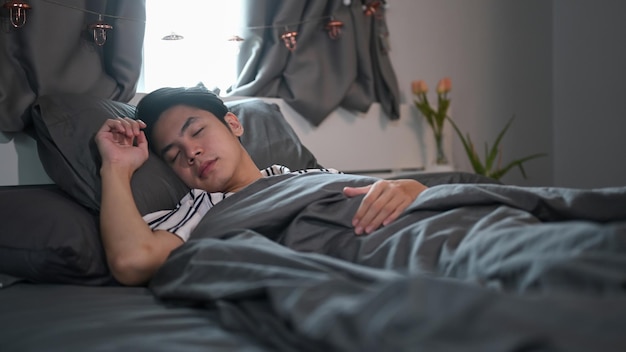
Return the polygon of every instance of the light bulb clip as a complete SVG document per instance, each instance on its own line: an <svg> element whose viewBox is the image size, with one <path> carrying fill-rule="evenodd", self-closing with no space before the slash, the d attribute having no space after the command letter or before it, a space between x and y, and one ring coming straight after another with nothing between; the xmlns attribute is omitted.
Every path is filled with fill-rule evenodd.
<svg viewBox="0 0 626 352"><path fill-rule="evenodd" d="M27 12L33 8L26 2L22 1L10 0L12 1L6 1L2 6L4 8L9 10L9 15L11 24L16 28L21 28L26 22Z"/></svg>

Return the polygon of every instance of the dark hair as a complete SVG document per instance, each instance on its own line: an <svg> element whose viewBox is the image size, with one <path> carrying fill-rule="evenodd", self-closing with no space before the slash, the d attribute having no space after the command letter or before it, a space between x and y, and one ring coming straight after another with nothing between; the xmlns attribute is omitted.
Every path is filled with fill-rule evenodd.
<svg viewBox="0 0 626 352"><path fill-rule="evenodd" d="M140 100L136 108L135 118L144 121L147 125L144 131L151 147L153 147L152 138L152 131L154 126L164 111L174 106L181 105L189 106L207 111L216 116L222 123L227 124L224 118L229 110L217 95L203 87L195 87L187 88L179 87L177 88L167 87L158 89L148 94Z"/></svg>

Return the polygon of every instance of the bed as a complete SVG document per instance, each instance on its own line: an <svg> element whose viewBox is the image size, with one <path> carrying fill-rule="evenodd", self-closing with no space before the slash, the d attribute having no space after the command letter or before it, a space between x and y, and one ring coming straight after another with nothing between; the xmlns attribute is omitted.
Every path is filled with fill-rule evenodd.
<svg viewBox="0 0 626 352"><path fill-rule="evenodd" d="M201 222L188 242L175 251L146 287L122 287L109 274L98 232L99 188L98 170L99 158L91 137L106 117L134 115L134 105L84 95L60 94L39 97L32 107L32 127L28 132L37 142L38 156L53 184L0 186L0 350L5 351L430 351L623 351L626 347L626 187L588 190L516 187L464 172L420 173L408 175L430 186L396 222L365 236L353 235L350 220L361 198L348 199L340 195L342 186L371 184L376 178L353 174L334 175L320 174L287 175L265 178L218 204ZM300 140L275 104L251 98L226 103L241 120L246 131L241 140L260 168L278 162L294 169L324 166ZM154 154L133 177L133 193L141 214L172 207L188 190Z"/></svg>

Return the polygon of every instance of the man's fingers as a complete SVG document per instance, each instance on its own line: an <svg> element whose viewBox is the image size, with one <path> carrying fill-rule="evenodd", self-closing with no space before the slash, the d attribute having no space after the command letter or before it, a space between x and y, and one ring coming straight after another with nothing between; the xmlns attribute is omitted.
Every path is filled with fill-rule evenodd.
<svg viewBox="0 0 626 352"><path fill-rule="evenodd" d="M400 202L382 223L382 226L386 226L397 219L408 206L411 202L412 201L406 200L401 200Z"/></svg>
<svg viewBox="0 0 626 352"><path fill-rule="evenodd" d="M147 139L144 132L142 131L140 131L140 132L136 138L136 143L138 147L143 147L147 148Z"/></svg>
<svg viewBox="0 0 626 352"><path fill-rule="evenodd" d="M380 227L386 225L397 218L404 209L398 199L388 196L388 198L384 204L381 203L379 207L371 207L369 212L361 219L360 226L366 234L371 233Z"/></svg>
<svg viewBox="0 0 626 352"><path fill-rule="evenodd" d="M367 213L371 211L371 207L379 196L382 190L377 187L375 182L374 184L362 187L348 187L344 188L344 193L348 196L355 196L365 194L365 196L362 200L359 207L352 220L352 224L355 228L359 226L361 220Z"/></svg>
<svg viewBox="0 0 626 352"><path fill-rule="evenodd" d="M396 220L402 213L417 197L422 192L428 188L422 184L414 180L380 180L368 187L353 188L349 187L344 188L344 193L348 196L362 194L367 191L353 219L352 224L355 229L355 234L359 235L363 233L371 233L381 226L385 226Z"/></svg>
<svg viewBox="0 0 626 352"><path fill-rule="evenodd" d="M103 125L100 128L99 132L108 132L117 131L122 127L121 123L119 119L107 119Z"/></svg>
<svg viewBox="0 0 626 352"><path fill-rule="evenodd" d="M147 127L147 124L143 121L139 119L134 120L138 123L142 130L143 129Z"/></svg>
<svg viewBox="0 0 626 352"><path fill-rule="evenodd" d="M126 145L126 146L147 144L147 141L144 132L141 130L147 126L142 120L136 120L126 117L120 117L106 120L105 122L98 132L96 139L96 143L101 139L108 139L121 146Z"/></svg>
<svg viewBox="0 0 626 352"><path fill-rule="evenodd" d="M369 186L359 187L344 187L343 192L347 197L354 197L360 195L365 194L369 191L372 186L373 185L367 185Z"/></svg>
<svg viewBox="0 0 626 352"><path fill-rule="evenodd" d="M136 122L126 117L119 117L118 120L122 129L120 132L124 134L127 137L132 138L136 136L139 132L139 129Z"/></svg>
<svg viewBox="0 0 626 352"><path fill-rule="evenodd" d="M392 195L385 191L385 188L382 183L375 183L363 199L353 219L353 224L356 234L361 234L364 232L372 232L371 227L378 227L389 213L388 209L386 207L389 202L393 201Z"/></svg>
<svg viewBox="0 0 626 352"><path fill-rule="evenodd" d="M385 219L387 215L386 211L383 210L386 208L382 208L384 209L376 213L374 217L370 220L366 221L361 221L361 226L363 229L364 233L369 234L371 233L380 227Z"/></svg>

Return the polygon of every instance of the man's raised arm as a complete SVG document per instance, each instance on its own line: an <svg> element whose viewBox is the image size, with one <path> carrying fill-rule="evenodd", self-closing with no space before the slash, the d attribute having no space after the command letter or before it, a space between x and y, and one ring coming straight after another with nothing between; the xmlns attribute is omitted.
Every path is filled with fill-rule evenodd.
<svg viewBox="0 0 626 352"><path fill-rule="evenodd" d="M183 243L179 237L166 231L152 231L138 211L131 189L131 180L133 173L148 159L148 148L146 138L141 128L146 127L143 122L127 118L107 120L96 135L95 140L103 160L100 172L102 183L102 192L100 216L101 235L109 267L116 280L125 285L138 285L145 284L168 257L171 251Z"/></svg>

